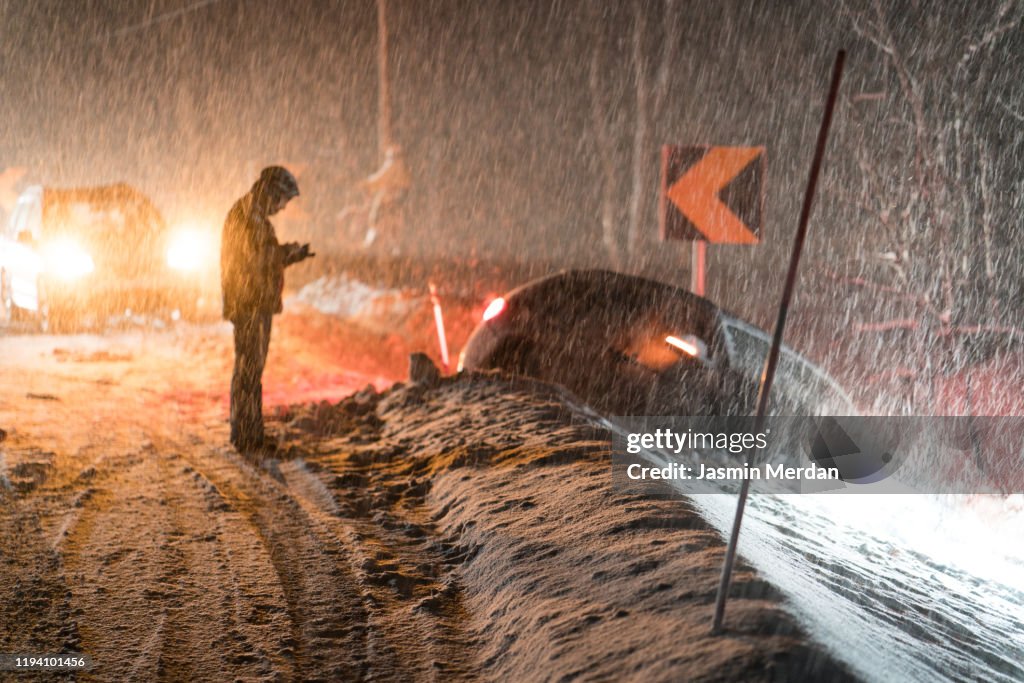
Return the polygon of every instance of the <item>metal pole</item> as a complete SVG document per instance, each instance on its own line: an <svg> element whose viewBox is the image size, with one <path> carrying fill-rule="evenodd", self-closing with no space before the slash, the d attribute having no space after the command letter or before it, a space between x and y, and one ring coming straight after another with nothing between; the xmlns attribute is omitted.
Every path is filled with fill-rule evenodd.
<svg viewBox="0 0 1024 683"><path fill-rule="evenodd" d="M377 0L378 20L378 57L379 79L378 106L378 135L379 151L382 159L392 143L391 134L391 115L389 89L390 84L388 70L388 32L386 14L386 0Z"/></svg>
<svg viewBox="0 0 1024 683"><path fill-rule="evenodd" d="M691 244L691 291L695 294L702 297L705 296L706 256L707 241L703 240L694 240Z"/></svg>
<svg viewBox="0 0 1024 683"><path fill-rule="evenodd" d="M804 199L774 331L772 345L762 374L758 396L754 432L760 432L766 416L768 401L778 361L785 324L797 277L799 262L806 236L814 196L827 141L845 59L845 50L840 50L837 54L833 70L831 83ZM740 489L735 516L724 560L715 606L712 633L720 633L724 616L725 608L749 486L749 480L744 480Z"/></svg>

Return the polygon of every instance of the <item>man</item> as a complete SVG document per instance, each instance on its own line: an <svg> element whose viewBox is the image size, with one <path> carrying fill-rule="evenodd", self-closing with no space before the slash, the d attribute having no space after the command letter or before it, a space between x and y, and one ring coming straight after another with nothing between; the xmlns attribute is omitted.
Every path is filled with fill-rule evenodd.
<svg viewBox="0 0 1024 683"><path fill-rule="evenodd" d="M284 208L299 192L295 177L283 167L271 166L263 170L249 192L237 201L229 212L223 228L221 250L221 271L224 318L233 323L235 356L230 399L231 442L240 453L255 453L265 448L262 413L262 375L268 350L273 315L281 312L285 267L313 256L307 244L279 243L269 217Z"/></svg>

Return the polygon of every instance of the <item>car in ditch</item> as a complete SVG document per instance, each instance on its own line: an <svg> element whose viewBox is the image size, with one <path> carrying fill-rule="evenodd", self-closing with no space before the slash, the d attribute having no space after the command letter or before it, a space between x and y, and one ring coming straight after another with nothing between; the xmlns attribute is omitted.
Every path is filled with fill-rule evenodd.
<svg viewBox="0 0 1024 683"><path fill-rule="evenodd" d="M0 322L33 321L42 329L74 329L87 324L102 324L113 316L150 315L173 318L192 316L209 296L209 283L217 271L216 241L211 233L195 228L170 229L149 197L125 183L98 187L55 189L33 186L21 194L6 226L0 232Z"/></svg>
<svg viewBox="0 0 1024 683"><path fill-rule="evenodd" d="M533 281L491 301L460 355L459 370L485 371L496 369L559 384L605 415L652 415L717 416L753 414L760 377L771 343L770 335L691 292L654 280L602 270L570 270ZM857 414L846 392L825 371L791 349L783 345L771 398L770 415L849 415Z"/></svg>

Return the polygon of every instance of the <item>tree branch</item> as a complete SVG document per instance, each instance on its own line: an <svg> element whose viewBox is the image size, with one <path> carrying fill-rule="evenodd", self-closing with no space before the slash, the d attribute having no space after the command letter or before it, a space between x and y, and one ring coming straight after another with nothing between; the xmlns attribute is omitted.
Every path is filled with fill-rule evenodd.
<svg viewBox="0 0 1024 683"><path fill-rule="evenodd" d="M1002 35L1021 23L1021 16L1004 20L1009 11L1017 4L1011 0L1005 0L1000 6L993 22L994 26L990 29L977 41L969 45L956 66L958 71L966 68L971 59L983 49L990 46Z"/></svg>

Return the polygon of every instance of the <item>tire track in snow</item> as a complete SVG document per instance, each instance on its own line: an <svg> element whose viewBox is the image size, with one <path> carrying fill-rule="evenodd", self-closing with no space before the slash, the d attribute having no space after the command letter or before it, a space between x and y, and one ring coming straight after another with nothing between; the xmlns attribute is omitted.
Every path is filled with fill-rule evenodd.
<svg viewBox="0 0 1024 683"><path fill-rule="evenodd" d="M176 559L170 567L172 577L182 597L168 608L168 634L160 673L175 680L211 680L228 670L244 678L293 676L285 599L278 586L266 578L273 575L270 560L239 514L202 487L179 456L161 447L164 454L160 459L162 495L170 510L173 532L177 540L168 552Z"/></svg>
<svg viewBox="0 0 1024 683"><path fill-rule="evenodd" d="M164 583L165 568L164 545L169 542L170 525L160 499L151 490L153 478L151 461L144 457L108 458L109 467L59 543L71 593L72 613L79 619L82 651L90 655L96 668L82 678L113 679L156 679L166 633L164 625L167 615L164 599L173 588Z"/></svg>
<svg viewBox="0 0 1024 683"><path fill-rule="evenodd" d="M282 464L289 491L310 518L316 520L336 538L350 548L349 559L359 577L369 609L371 632L379 642L376 648L379 657L382 651L390 658L396 657L389 643L401 643L406 677L417 679L453 680L465 676L472 657L467 637L459 625L464 622L456 583L451 580L441 585L433 570L444 565L444 558L430 552L430 531L418 523L392 524L386 517L368 518L347 515L323 481L299 460ZM350 502L357 508L368 508L373 505L369 500L380 491L352 489ZM411 530L412 536L404 535L400 528ZM431 634L427 640L423 634Z"/></svg>
<svg viewBox="0 0 1024 683"><path fill-rule="evenodd" d="M287 627L283 594L266 576L274 573L260 542L240 516L232 513L198 484L180 460L163 444L147 453L107 458L107 466L93 479L93 495L86 500L59 546L72 590L72 608L82 625L81 650L92 656L96 669L84 678L138 680L158 678L176 680L216 679L227 669L246 679L292 677L293 669L288 656Z"/></svg>
<svg viewBox="0 0 1024 683"><path fill-rule="evenodd" d="M182 457L203 477L226 504L235 508L260 538L269 556L285 598L292 627L296 677L350 680L368 678L371 654L368 650L367 618L358 584L345 559L346 548L307 516L279 483L262 474L236 455L226 450L205 449L201 454L194 449ZM388 672L395 664L379 660L373 652L372 664Z"/></svg>

